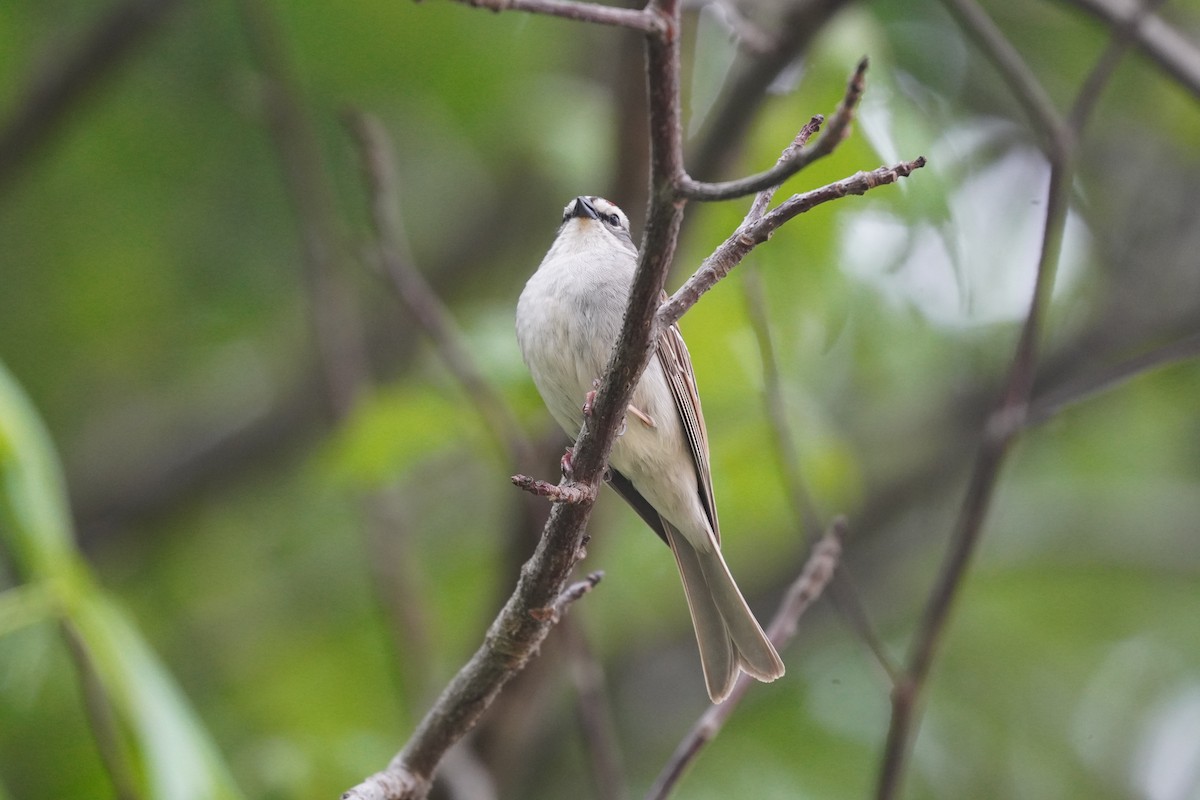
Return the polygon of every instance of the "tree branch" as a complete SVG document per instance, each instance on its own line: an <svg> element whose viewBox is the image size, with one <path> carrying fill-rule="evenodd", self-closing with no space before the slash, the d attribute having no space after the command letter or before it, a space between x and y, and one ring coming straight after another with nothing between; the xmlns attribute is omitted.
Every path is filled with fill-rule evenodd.
<svg viewBox="0 0 1200 800"><path fill-rule="evenodd" d="M864 89L865 74L869 64L868 59L863 57L848 83L845 95L831 119L829 128L810 148L804 146L824 121L821 115L814 116L798 135L795 146L787 151L773 167L760 173L736 180L717 183L698 182L685 174L680 185L681 195L693 200L714 201L731 199L775 188L810 164L832 152L846 136Z"/></svg>
<svg viewBox="0 0 1200 800"><path fill-rule="evenodd" d="M1155 62L1164 72L1195 97L1200 98L1200 47L1159 17L1152 14L1137 29L1135 35L1138 48ZM1115 27L1123 25L1132 17L1140 15L1142 3L1137 0L1064 0L1069 4L1077 7Z"/></svg>
<svg viewBox="0 0 1200 800"><path fill-rule="evenodd" d="M610 711L604 671L598 659L591 650L581 626L568 618L559 629L566 642L571 679L576 691L576 706L580 727L594 782L597 800L625 800L628 795L614 721Z"/></svg>
<svg viewBox="0 0 1200 800"><path fill-rule="evenodd" d="M892 711L877 784L877 800L890 800L898 796L920 717L922 696L952 610L981 534L998 479L1011 445L1025 423L1037 361L1040 333L1053 287L1067 215L1077 142L1087 115L1110 73L1116 50L1124 49L1131 37L1120 31L1113 35L1114 45L1101 57L1094 72L1101 77L1084 85L1069 124L1063 121L1034 74L984 11L971 0L942 0L952 14L998 70L1043 137L1050 169L1044 230L1033 294L997 407L984 424L982 440L943 563L928 598L911 645L905 671L892 692Z"/></svg>
<svg viewBox="0 0 1200 800"><path fill-rule="evenodd" d="M334 419L342 419L352 407L368 376L365 348L354 296L343 278L345 251L338 236L332 189L322 161L314 129L301 102L289 55L269 0L240 0L244 30L252 53L263 76L263 98L270 132L278 155L285 187L294 210L302 246L305 286L309 301L312 327L329 409Z"/></svg>
<svg viewBox="0 0 1200 800"><path fill-rule="evenodd" d="M675 323L709 290L743 260L752 249L765 241L786 222L818 205L850 195L861 195L872 189L898 181L927 164L923 156L915 160L856 174L848 178L802 194L794 195L776 208L757 219L744 223L703 262L700 267L659 309L656 323L663 328Z"/></svg>
<svg viewBox="0 0 1200 800"><path fill-rule="evenodd" d="M578 504L555 504L532 558L523 566L518 586L488 631L483 644L449 684L385 772L376 774L345 794L343 798L420 798L427 792L433 775L446 750L472 728L502 688L532 657L552 626L552 620L538 615L559 597L575 564L582 558L584 534L593 501L588 499ZM673 194L683 167L679 99L679 11L676 0L653 0L645 12L663 20L647 38L647 65L651 118L651 201L637 271L622 331L592 410L573 450L572 463L575 482L597 491L602 480L612 444L622 423L633 388L650 358L652 323L672 256L683 208Z"/></svg>
<svg viewBox="0 0 1200 800"><path fill-rule="evenodd" d="M113 73L174 9L182 4L181 0L124 0L109 7L83 36L76 47L62 57L48 61L47 69L30 80L20 104L0 130L0 195L12 184L13 176L31 162L30 155L51 140L56 127L67 117L67 112Z"/></svg>
<svg viewBox="0 0 1200 800"><path fill-rule="evenodd" d="M1113 389L1133 379L1160 368L1200 357L1200 332L1196 332L1119 363L1094 375L1074 382L1038 397L1032 402L1024 419L1025 427L1032 427L1042 424L1067 409Z"/></svg>
<svg viewBox="0 0 1200 800"><path fill-rule="evenodd" d="M371 216L376 236L376 250L383 273L398 300L406 307L432 342L442 361L467 395L497 445L510 463L529 469L536 463L535 449L522 432L516 416L507 402L485 377L472 355L451 313L421 273L413 264L399 215L400 204L392 155L394 149L384 126L373 115L349 110L344 116L358 146L361 168L369 190Z"/></svg>
<svg viewBox="0 0 1200 800"><path fill-rule="evenodd" d="M587 2L576 2L572 0L456 0L463 4L496 12L509 11L520 11L564 18L579 21L627 28L648 34L659 35L663 33L664 19L645 10L626 9Z"/></svg>

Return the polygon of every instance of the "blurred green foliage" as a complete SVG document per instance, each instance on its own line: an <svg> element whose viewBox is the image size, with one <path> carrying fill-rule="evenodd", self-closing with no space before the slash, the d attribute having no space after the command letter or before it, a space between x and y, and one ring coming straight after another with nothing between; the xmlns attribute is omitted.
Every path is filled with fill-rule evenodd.
<svg viewBox="0 0 1200 800"><path fill-rule="evenodd" d="M267 85L253 65L237 4L183 3L64 117L0 189L0 359L13 376L0 372L0 798L111 796L75 662L62 630L74 629L110 698L145 797L329 798L386 764L437 691L478 644L535 533L474 410L406 316L354 256L339 265L359 302L375 379L346 420L323 417L299 234L268 130ZM768 98L739 153L738 171L766 168L812 113L831 113L858 58L871 56L867 95L854 132L834 155L789 181L783 192L812 188L893 159L929 155L931 165L899 185L819 208L788 225L738 269L761 273L796 451L818 509L850 516L847 568L894 658L902 657L952 525L980 424L1007 365L1028 285L1045 180L1033 137L1001 82L935 4L891 1L848 6L822 30L794 75ZM935 669L907 796L1191 799L1200 796L1200 595L1195 591L1200 552L1200 371L1194 361L1153 372L1068 410L1026 434L1004 473L980 551ZM555 475L559 443L522 367L510 326L515 297L553 236L560 207L574 194L607 192L643 155L621 147L618 129L639 88L621 77L631 33L518 14L491 14L450 3L367 2L333 8L311 3L274 4L329 178L345 253L362 251L369 227L353 146L337 117L347 104L378 113L396 140L404 221L415 259L446 299L484 370L547 453L541 477ZM1140 56L1129 57L1104 95L1082 152L1072 236L1048 332L1046 384L1086 375L1200 325L1196 264L1200 114L1195 100ZM757 689L681 784L679 797L859 798L870 794L887 723L889 682L849 625L823 603L804 622L784 680ZM682 595L668 552L609 494L595 515L586 569L605 569L605 582L571 610L606 667L619 740L633 795L646 787L706 702ZM737 271L682 320L705 403L728 560L764 618L804 562L805 544L781 482L762 400L763 370ZM552 639L522 714L499 706L478 736L481 755L514 741L522 759L492 764L504 797L587 797L591 785L568 680ZM20 113L29 82L64 58L104 9L70 0L21 0L0 6L0 121ZM1021 2L987 6L1063 108L1104 46L1106 29L1068 4ZM745 202L689 207L674 285L740 222ZM683 83L696 91L697 131L735 45L708 30ZM1200 14L1194 2L1170 5L1165 18L1196 41ZM372 502L389 497L385 526Z"/></svg>

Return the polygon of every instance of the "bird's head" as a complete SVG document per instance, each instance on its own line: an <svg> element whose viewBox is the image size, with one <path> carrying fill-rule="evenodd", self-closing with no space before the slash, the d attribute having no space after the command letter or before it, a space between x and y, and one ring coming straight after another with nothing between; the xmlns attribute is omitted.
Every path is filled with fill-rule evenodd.
<svg viewBox="0 0 1200 800"><path fill-rule="evenodd" d="M595 196L579 196L568 203L563 212L563 220L558 236L560 243L565 241L580 246L593 246L615 245L636 253L636 248L631 237L628 218L620 208L604 198Z"/></svg>

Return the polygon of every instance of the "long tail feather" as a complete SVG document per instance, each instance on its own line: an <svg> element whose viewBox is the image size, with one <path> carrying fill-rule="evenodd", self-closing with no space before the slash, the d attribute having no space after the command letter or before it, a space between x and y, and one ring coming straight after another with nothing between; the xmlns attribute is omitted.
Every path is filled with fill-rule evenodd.
<svg viewBox="0 0 1200 800"><path fill-rule="evenodd" d="M677 561L694 627L708 693L714 703L722 701L732 688L740 668L760 681L771 681L784 674L784 665L740 593L718 549L707 552L698 552L679 531L669 524L665 524L668 541Z"/></svg>

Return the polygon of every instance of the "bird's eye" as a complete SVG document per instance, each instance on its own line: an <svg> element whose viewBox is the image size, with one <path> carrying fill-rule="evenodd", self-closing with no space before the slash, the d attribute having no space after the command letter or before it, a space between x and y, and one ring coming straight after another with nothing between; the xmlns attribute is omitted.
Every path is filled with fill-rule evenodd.
<svg viewBox="0 0 1200 800"><path fill-rule="evenodd" d="M611 225L615 227L620 227L620 219L616 213L612 213L607 216L606 221Z"/></svg>

